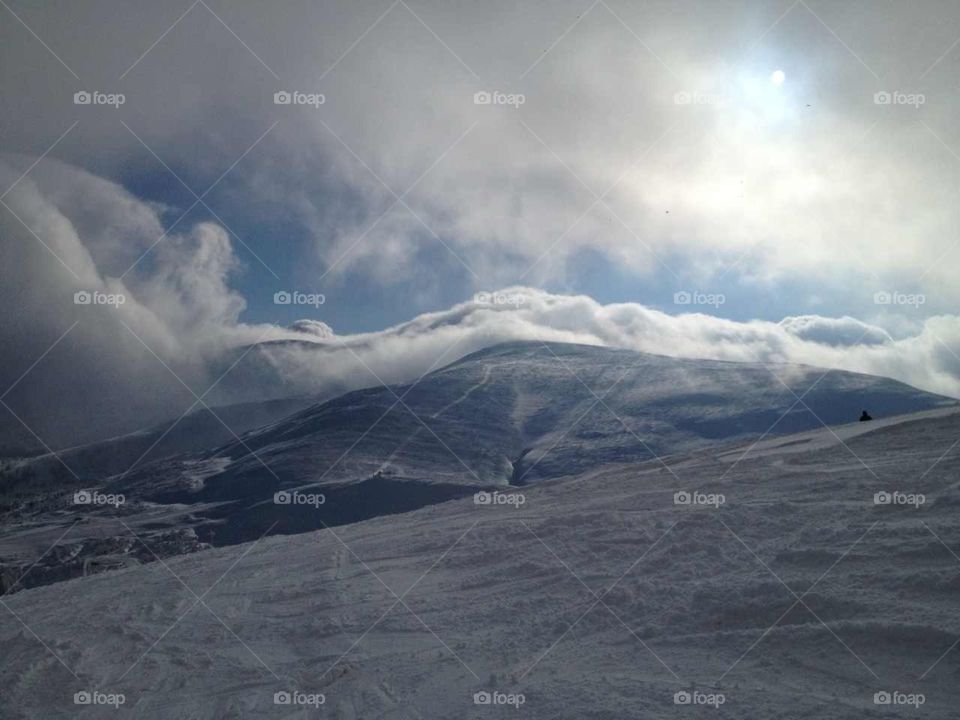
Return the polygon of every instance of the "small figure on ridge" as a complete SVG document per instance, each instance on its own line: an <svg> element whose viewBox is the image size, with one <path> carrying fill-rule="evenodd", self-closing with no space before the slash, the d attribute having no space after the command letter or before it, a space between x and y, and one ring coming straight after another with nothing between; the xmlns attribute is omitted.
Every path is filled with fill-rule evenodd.
<svg viewBox="0 0 960 720"><path fill-rule="evenodd" d="M863 410L861 415L859 419L860 422L870 421L874 418L871 417L866 410Z"/></svg>

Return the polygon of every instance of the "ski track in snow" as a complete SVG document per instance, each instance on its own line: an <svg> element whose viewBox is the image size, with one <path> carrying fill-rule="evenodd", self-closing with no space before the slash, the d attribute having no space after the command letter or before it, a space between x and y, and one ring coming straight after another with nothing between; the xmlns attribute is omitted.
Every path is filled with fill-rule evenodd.
<svg viewBox="0 0 960 720"><path fill-rule="evenodd" d="M483 369L483 375L480 381L475 384L464 391L462 395L454 400L430 417L437 418L448 410L460 404L470 397L475 391L485 386L489 381L490 375L494 367L492 364L484 364Z"/></svg>
<svg viewBox="0 0 960 720"><path fill-rule="evenodd" d="M462 395L428 417L431 419L436 419L450 409L460 404L466 400L477 390L487 385L494 365L486 363L483 367L483 375L481 380L464 391ZM380 465L380 471L383 471L390 467L392 462L413 440L419 436L423 429L422 425L415 428L411 434L391 452L390 456Z"/></svg>

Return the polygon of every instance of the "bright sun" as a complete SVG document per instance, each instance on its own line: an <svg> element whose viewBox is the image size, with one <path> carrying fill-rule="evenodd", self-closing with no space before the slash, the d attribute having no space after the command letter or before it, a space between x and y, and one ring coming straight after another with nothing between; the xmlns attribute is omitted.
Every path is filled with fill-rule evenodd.
<svg viewBox="0 0 960 720"><path fill-rule="evenodd" d="M770 77L771 82L776 86L779 86L783 84L786 78L785 73L781 70L778 69L773 72Z"/></svg>

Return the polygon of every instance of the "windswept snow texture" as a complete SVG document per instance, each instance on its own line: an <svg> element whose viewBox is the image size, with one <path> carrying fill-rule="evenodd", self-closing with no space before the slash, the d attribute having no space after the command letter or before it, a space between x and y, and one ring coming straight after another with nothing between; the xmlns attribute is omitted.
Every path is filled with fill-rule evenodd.
<svg viewBox="0 0 960 720"><path fill-rule="evenodd" d="M857 720L892 717L955 718L960 697L960 613L960 529L956 520L960 502L960 413L945 409L893 421L859 424L733 446L712 447L658 461L614 463L549 483L502 490L524 502L479 504L467 498L328 530L261 540L20 592L5 598L0 618L0 704L5 718L364 718L724 718ZM109 707L74 704L74 693L93 692L125 701L119 714ZM277 704L289 692L322 708ZM484 692L521 707L476 704ZM675 504L678 491L714 504Z"/></svg>

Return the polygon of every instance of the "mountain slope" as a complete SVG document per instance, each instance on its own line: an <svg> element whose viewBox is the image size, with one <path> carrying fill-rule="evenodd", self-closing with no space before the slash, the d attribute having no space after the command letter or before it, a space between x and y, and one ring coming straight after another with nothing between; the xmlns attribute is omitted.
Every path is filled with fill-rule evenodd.
<svg viewBox="0 0 960 720"><path fill-rule="evenodd" d="M695 448L711 442L771 433L782 434L855 420L866 406L877 418L950 405L957 401L923 392L884 378L796 365L767 365L683 359L588 346L523 342L500 345L471 355L408 386L378 387L352 392L254 432L207 455L228 459L231 467L222 474L224 484L265 471L259 457L281 477L301 482L344 482L364 479L379 471L385 476L430 482L468 484L522 484L579 472L606 461L638 461ZM206 480L205 491L215 495L220 476Z"/></svg>
<svg viewBox="0 0 960 720"><path fill-rule="evenodd" d="M809 429L856 419L864 407L879 417L946 406L955 402L887 379L794 365L764 365L681 359L598 347L524 342L499 345L466 357L409 385L363 389L307 408L210 450L161 459L91 484L127 500L122 507L74 505L72 490L21 506L0 539L0 556L5 556L9 577L16 577L77 518L85 522L69 533L76 545L66 560L76 575L107 554L111 565L128 561L130 548L116 540L131 529L162 541L171 554L254 539L266 533L294 533L407 511L471 494L481 488L504 488L589 473L611 464L639 463L737 439ZM63 577L63 559L53 555L32 570L26 581L34 584ZM277 492L295 492L288 505L278 501Z"/></svg>
<svg viewBox="0 0 960 720"><path fill-rule="evenodd" d="M517 718L759 718L847 720L913 715L939 720L955 717L960 654L953 646L960 632L956 608L960 566L951 548L960 547L957 525L960 413L946 410L871 424L857 424L722 448L708 447L661 462L610 464L584 475L521 488L524 505L476 505L468 498L316 533L267 538L251 543L21 592L5 599L13 613L0 612L0 637L6 657L0 671L3 708L10 718L102 717L106 709L73 705L74 692L123 693L127 710L142 718L289 718L318 713L308 707L275 704L275 694L294 691L323 702L324 718L482 718L514 715L514 708L476 705L475 693L494 692L521 705ZM673 494L685 489L725 498L719 506L676 505ZM923 505L874 504L875 493L895 491L926 496ZM884 694L923 705L882 705Z"/></svg>
<svg viewBox="0 0 960 720"><path fill-rule="evenodd" d="M19 494L31 496L46 488L69 486L86 481L96 483L110 476L124 473L136 466L174 455L200 451L232 440L234 436L277 420L316 402L316 398L289 398L255 403L247 403L196 410L183 417L137 432L98 442L58 451L55 456L46 451L31 457L12 457L2 460L3 495L8 503Z"/></svg>

